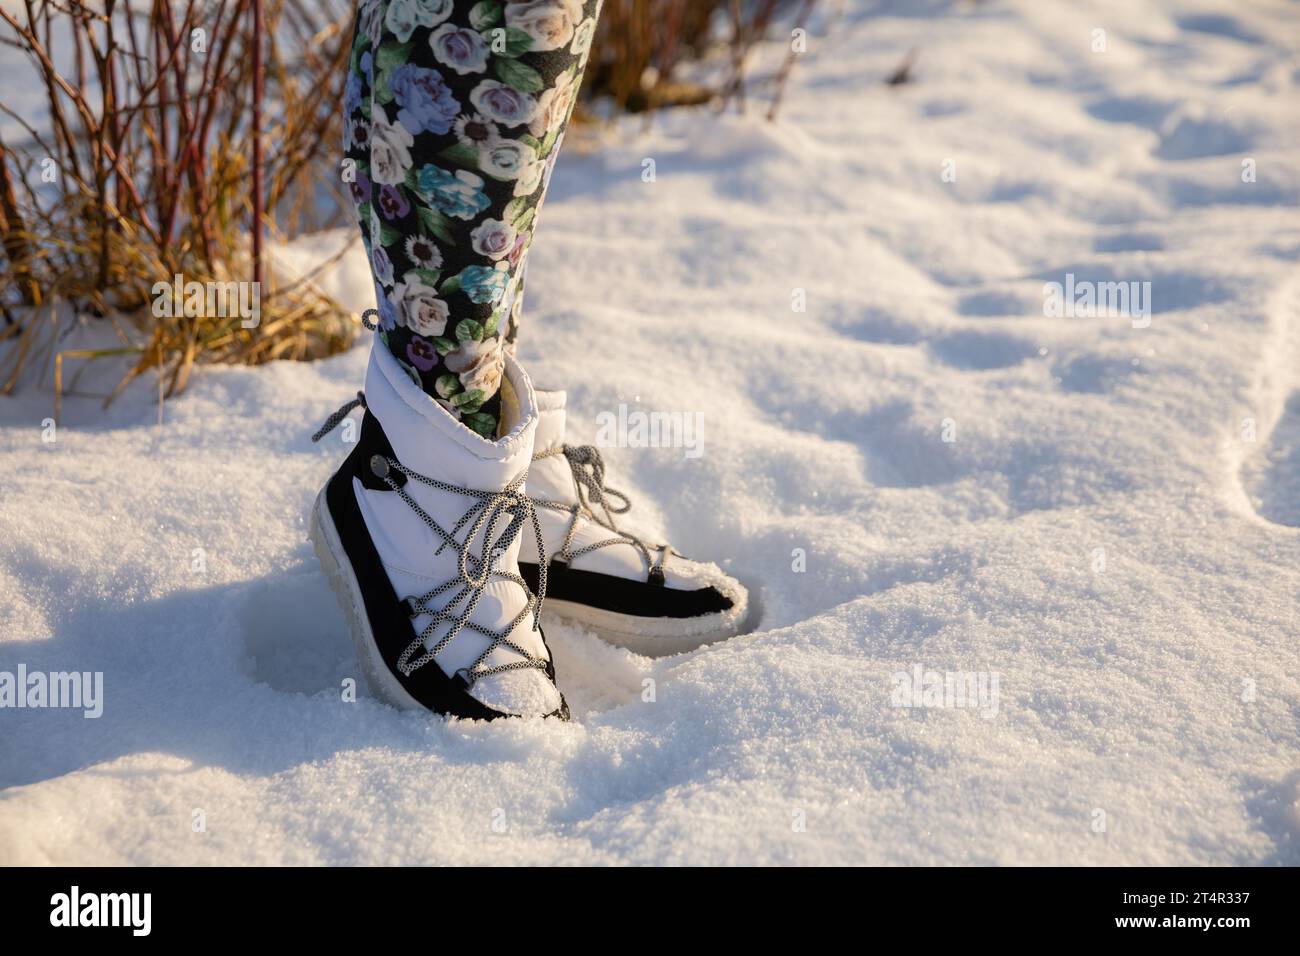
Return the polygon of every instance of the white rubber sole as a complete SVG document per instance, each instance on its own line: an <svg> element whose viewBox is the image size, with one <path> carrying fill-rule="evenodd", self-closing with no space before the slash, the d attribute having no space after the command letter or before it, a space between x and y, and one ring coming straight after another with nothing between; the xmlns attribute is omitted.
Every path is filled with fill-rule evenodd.
<svg viewBox="0 0 1300 956"><path fill-rule="evenodd" d="M361 591L326 504L326 491L323 487L315 501L311 515L309 536L322 569L349 625L349 629L368 686L377 697L398 708L430 712L406 691L392 674L375 643Z"/></svg>
<svg viewBox="0 0 1300 956"><path fill-rule="evenodd" d="M543 609L591 630L606 642L648 657L661 657L692 651L704 646L734 637L744 631L748 606L746 597L724 612L704 618L647 618L633 616L563 600L546 597Z"/></svg>

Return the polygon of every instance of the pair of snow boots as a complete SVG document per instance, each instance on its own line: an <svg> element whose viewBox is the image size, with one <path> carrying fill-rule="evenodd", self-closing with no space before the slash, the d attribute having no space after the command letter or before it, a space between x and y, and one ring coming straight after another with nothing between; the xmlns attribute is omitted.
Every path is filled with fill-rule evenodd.
<svg viewBox="0 0 1300 956"><path fill-rule="evenodd" d="M315 500L309 528L313 546L350 625L363 669L374 692L394 705L470 719L522 716L569 717L540 621L542 603L616 645L653 656L683 652L740 632L749 607L746 589L714 565L688 560L666 545L653 545L619 529L614 516L628 510L627 498L605 484L604 465L597 448L565 444L565 392L535 390L523 368L508 354L503 360L501 437L489 441L456 420L454 412L423 391L381 343L372 347L364 392L328 421L319 438L357 404L365 406L357 443Z"/></svg>

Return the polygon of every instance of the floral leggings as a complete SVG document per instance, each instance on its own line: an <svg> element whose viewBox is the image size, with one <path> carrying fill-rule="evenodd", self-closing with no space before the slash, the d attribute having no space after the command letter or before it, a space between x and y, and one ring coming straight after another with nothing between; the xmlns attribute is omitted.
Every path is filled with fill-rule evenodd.
<svg viewBox="0 0 1300 956"><path fill-rule="evenodd" d="M602 0L359 0L345 95L345 172L374 277L381 339L418 384L468 427L491 439L497 433L504 348L513 342L522 303L525 260L589 52Z"/></svg>

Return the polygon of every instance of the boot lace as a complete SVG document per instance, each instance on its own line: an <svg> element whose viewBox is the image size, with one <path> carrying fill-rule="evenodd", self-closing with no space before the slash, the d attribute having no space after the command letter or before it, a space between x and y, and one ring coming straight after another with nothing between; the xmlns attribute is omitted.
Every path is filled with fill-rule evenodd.
<svg viewBox="0 0 1300 956"><path fill-rule="evenodd" d="M426 614L432 619L400 655L397 668L406 676L432 661L466 628L487 638L490 643L473 664L456 672L471 687L478 679L509 671L534 668L546 670L549 661L534 655L509 638L519 623L531 614L533 630L537 630L546 589L545 547L535 505L523 491L525 472L500 491L487 491L457 486L419 474L391 457L375 454L369 461L372 472L405 502L441 542L434 555L449 547L457 553L457 576L423 594L402 599L412 619ZM508 580L521 586L528 598L525 607L503 628L497 631L470 620L490 580ZM433 489L473 499L473 503L449 531L432 518L393 476L396 472ZM495 561L513 545L527 523L531 523L541 559L535 596L522 576L494 567ZM311 438L317 443L358 406L365 407L365 395L358 391L357 397L334 412ZM505 647L520 659L489 666L484 662L499 648ZM443 624L449 629L431 648L427 646ZM439 607L430 603L451 594ZM476 540L480 543L476 554L473 546ZM457 536L465 530L463 541Z"/></svg>
<svg viewBox="0 0 1300 956"><path fill-rule="evenodd" d="M649 580L659 584L664 584L664 567L670 555L681 556L667 544L651 545L636 536L617 527L614 517L630 511L631 503L627 495L605 484L605 465L598 449L591 445L572 446L567 444L536 454L533 461L562 455L570 467L577 494L576 503L557 502L533 498L534 506L570 514L570 518L563 543L554 558L565 563L581 555L614 545L625 544L634 548L641 557ZM612 532L610 537L573 550L572 544L580 523L585 518ZM540 566L547 562L543 552Z"/></svg>

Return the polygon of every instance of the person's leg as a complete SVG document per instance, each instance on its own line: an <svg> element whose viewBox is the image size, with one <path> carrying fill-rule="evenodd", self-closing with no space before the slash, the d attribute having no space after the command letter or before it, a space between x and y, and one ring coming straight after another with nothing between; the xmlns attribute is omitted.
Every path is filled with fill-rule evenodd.
<svg viewBox="0 0 1300 956"><path fill-rule="evenodd" d="M555 606L612 641L648 654L675 653L735 634L746 625L746 589L719 570L619 530L613 516L627 510L627 498L604 486L604 466L597 449L565 443L565 393L535 389L510 351L522 289L524 261L595 29L600 0L361 0L347 87L348 155L356 163L355 206L375 277L381 341L372 344L364 394L331 417L319 437L357 402L366 407L357 441L313 508L312 537L379 695L397 704L467 717L568 715L538 616L552 579L558 591Z"/></svg>
<svg viewBox="0 0 1300 956"><path fill-rule="evenodd" d="M382 339L408 374L466 425L489 438L497 433L504 345L513 332L522 293L523 265L588 55L602 0L360 0L346 92L344 149L355 164L354 203L374 276Z"/></svg>

